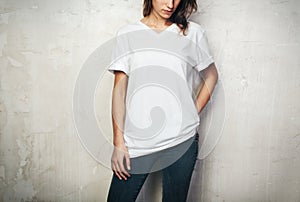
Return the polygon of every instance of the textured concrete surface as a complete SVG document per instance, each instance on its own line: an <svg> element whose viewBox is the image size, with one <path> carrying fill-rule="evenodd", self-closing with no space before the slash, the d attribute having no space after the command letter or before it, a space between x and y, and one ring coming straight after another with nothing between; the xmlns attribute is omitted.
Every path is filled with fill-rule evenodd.
<svg viewBox="0 0 300 202"><path fill-rule="evenodd" d="M98 0L73 1L61 0L44 1L12 0L0 0L0 128L0 201L105 201L111 177L111 171L94 160L81 144L77 136L72 117L72 94L77 75L83 63L93 50L106 41L112 38L119 27L141 18L142 1ZM300 196L300 58L299 31L300 27L299 0L242 0L212 1L205 0L199 2L200 12L191 18L206 29L208 38L226 94L226 118L222 136L213 152L205 159L197 162L189 195L189 201L217 202L254 202L258 201L275 202L300 202ZM139 197L139 201L159 201L161 193L158 173L149 178ZM112 76L108 74L104 80L108 96L112 83ZM110 131L108 108L99 105L99 109L105 109L107 123L104 127L104 131ZM201 119L205 120L205 112ZM107 99L103 103L110 103Z"/></svg>

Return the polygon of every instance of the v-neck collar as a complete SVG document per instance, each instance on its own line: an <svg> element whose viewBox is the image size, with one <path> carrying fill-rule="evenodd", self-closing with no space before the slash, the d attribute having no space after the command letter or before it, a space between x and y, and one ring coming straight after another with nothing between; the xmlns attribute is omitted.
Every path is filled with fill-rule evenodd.
<svg viewBox="0 0 300 202"><path fill-rule="evenodd" d="M161 32L154 31L157 30L161 30L159 29L151 28L140 20L138 20L139 25L140 24L146 28L150 30L157 35L161 35L162 34L166 31L167 31L172 28L175 24L176 23L173 23L166 28L160 31Z"/></svg>

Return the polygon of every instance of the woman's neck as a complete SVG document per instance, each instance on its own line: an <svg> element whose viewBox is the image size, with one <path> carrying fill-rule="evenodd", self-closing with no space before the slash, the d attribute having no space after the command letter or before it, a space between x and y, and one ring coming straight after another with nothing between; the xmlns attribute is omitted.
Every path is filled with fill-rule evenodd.
<svg viewBox="0 0 300 202"><path fill-rule="evenodd" d="M146 24L150 27L155 28L164 28L169 26L173 23L167 20L169 19L162 18L158 15L154 14L156 13L152 13L148 16L144 17L141 21Z"/></svg>

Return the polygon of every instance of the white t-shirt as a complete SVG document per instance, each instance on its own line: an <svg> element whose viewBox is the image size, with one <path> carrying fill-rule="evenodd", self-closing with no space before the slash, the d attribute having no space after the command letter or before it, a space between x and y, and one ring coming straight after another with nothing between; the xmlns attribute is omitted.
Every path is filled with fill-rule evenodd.
<svg viewBox="0 0 300 202"><path fill-rule="evenodd" d="M108 69L112 73L116 70L122 71L128 75L128 82L126 100L126 111L124 129L124 139L131 158L149 154L166 149L179 144L194 136L199 125L200 120L195 103L201 81L199 72L207 67L214 62L209 47L205 31L199 24L188 20L189 26L184 37L180 32L180 28L174 23L163 31L158 33L140 21L123 26L117 32L116 44L113 50L112 57L112 61Z"/></svg>

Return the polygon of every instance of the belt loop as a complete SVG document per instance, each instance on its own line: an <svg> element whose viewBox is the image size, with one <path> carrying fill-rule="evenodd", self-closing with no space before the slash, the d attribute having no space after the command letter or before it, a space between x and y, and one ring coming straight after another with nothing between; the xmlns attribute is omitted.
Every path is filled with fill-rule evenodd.
<svg viewBox="0 0 300 202"><path fill-rule="evenodd" d="M195 135L195 140L199 141L197 140L199 140L199 135L197 131Z"/></svg>

